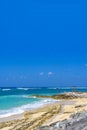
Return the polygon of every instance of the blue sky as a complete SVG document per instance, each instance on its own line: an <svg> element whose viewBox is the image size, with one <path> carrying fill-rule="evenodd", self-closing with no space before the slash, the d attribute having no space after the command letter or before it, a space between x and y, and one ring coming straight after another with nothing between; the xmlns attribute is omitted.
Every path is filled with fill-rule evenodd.
<svg viewBox="0 0 87 130"><path fill-rule="evenodd" d="M1 0L0 3L0 60L0 86L61 86L73 86L71 85L86 86L87 84L87 21L86 17L87 17L86 3L84 0L83 4L80 0L22 0L14 0L16 1L8 0Z"/></svg>

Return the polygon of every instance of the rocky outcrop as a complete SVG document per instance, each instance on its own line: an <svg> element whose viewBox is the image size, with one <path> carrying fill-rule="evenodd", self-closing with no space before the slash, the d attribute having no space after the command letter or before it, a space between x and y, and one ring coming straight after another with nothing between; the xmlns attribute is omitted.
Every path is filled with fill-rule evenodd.
<svg viewBox="0 0 87 130"><path fill-rule="evenodd" d="M84 111L84 112L73 114L71 115L71 119L67 120L64 120L60 122L60 121L57 122L52 124L49 126L44 126L36 128L36 130L87 130L87 111Z"/></svg>
<svg viewBox="0 0 87 130"><path fill-rule="evenodd" d="M35 97L40 98L46 98L59 99L70 99L83 98L87 98L87 93L83 93L75 92L69 92L71 93L67 93L55 95L50 96L44 95L34 95Z"/></svg>

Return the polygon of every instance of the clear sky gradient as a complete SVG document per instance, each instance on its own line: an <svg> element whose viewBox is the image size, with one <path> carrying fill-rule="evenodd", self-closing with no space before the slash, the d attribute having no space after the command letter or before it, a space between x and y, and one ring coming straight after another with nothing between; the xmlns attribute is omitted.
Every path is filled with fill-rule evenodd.
<svg viewBox="0 0 87 130"><path fill-rule="evenodd" d="M87 84L87 19L86 0L83 3L79 0L0 0L0 86L38 86L73 86L71 85L86 86Z"/></svg>

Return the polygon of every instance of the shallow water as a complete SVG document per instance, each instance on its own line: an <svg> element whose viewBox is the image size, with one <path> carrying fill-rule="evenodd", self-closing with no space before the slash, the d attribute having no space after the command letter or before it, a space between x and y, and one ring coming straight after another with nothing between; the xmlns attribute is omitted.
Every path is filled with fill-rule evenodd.
<svg viewBox="0 0 87 130"><path fill-rule="evenodd" d="M52 99L40 99L36 98L33 96L34 94L45 95L52 95L60 93L69 92L71 92L71 89L69 88L65 88L67 89L63 88L59 89L54 87L55 88L0 88L0 118L5 117L12 115L23 113L24 111L40 107L44 105L45 104L51 103L56 101ZM87 93L87 89L85 88L79 88L78 91L83 92L85 92L86 91Z"/></svg>

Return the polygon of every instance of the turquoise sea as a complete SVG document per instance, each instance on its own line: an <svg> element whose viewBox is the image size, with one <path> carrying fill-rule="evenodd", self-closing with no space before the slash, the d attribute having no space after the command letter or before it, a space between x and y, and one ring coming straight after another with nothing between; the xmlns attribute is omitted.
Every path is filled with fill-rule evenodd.
<svg viewBox="0 0 87 130"><path fill-rule="evenodd" d="M0 118L7 117L12 115L19 114L23 113L25 111L40 107L46 104L51 103L56 101L57 100L49 99L39 99L34 97L35 94L44 95L52 95L60 93L69 92L73 91L70 89L72 88L66 87L68 88L62 87L59 88L61 89L54 87L49 88L45 87L41 87L43 88L37 87L38 88L34 87L26 88L25 87L23 88L7 87L9 88L5 87L7 88L0 88ZM80 87L76 89L80 92L87 92L87 91L86 87L82 88Z"/></svg>

